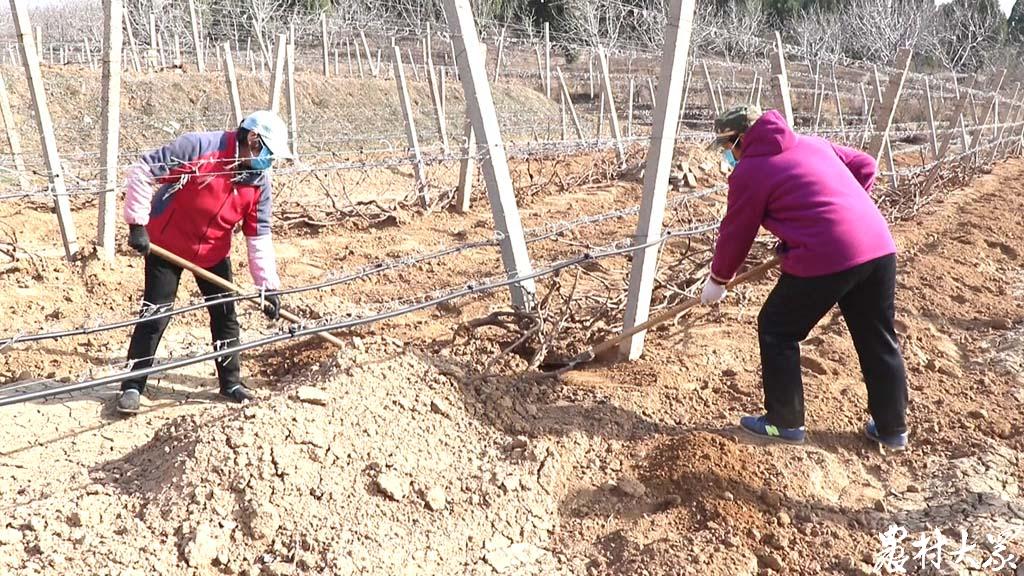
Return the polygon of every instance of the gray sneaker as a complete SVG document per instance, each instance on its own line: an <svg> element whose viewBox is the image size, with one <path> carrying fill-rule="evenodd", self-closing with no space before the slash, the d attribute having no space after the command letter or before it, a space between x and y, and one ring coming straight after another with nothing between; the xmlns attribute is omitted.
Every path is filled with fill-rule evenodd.
<svg viewBox="0 0 1024 576"><path fill-rule="evenodd" d="M220 394L225 397L237 403L247 403L255 399L254 395L245 386L238 384L226 389L221 389Z"/></svg>
<svg viewBox="0 0 1024 576"><path fill-rule="evenodd" d="M137 414L140 410L140 393L138 390L131 389L122 391L117 401L116 409L118 413L127 414Z"/></svg>

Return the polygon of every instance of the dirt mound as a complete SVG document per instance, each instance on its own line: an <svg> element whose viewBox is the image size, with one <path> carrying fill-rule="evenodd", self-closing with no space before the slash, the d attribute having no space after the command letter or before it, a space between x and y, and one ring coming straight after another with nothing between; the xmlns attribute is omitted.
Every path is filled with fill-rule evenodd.
<svg viewBox="0 0 1024 576"><path fill-rule="evenodd" d="M67 504L66 509L16 513L26 526L36 518L50 517L49 523L25 532L33 545L65 558L69 573L100 573L101 567L153 566L160 574L213 573L358 573L391 574L557 573L547 542L559 522L546 446L503 435L468 416L459 389L423 358L407 354L371 363L369 355L356 352L354 356L327 360L309 373L292 375L305 385L253 405L181 417L164 424L149 442L120 459L95 468L90 476L105 487ZM75 541L72 531L85 524L94 536ZM383 349L372 356L385 357L397 351ZM124 548L125 558L109 552Z"/></svg>

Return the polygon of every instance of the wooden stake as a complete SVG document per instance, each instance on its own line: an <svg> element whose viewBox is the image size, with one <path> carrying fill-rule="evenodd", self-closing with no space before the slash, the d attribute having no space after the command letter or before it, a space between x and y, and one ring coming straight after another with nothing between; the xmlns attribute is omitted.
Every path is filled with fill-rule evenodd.
<svg viewBox="0 0 1024 576"><path fill-rule="evenodd" d="M835 103L837 111L838 121L838 126L840 130L844 130L845 126L842 107L841 94L839 90L838 83L835 70L835 66L833 64L832 71L832 80L835 96Z"/></svg>
<svg viewBox="0 0 1024 576"><path fill-rule="evenodd" d="M628 93L627 116L627 137L632 138L633 134L634 97L634 80L630 76L628 84Z"/></svg>
<svg viewBox="0 0 1024 576"><path fill-rule="evenodd" d="M720 107L716 98L714 86L706 62L702 62L703 70L705 78L711 111L713 112L714 116L718 116L720 113Z"/></svg>
<svg viewBox="0 0 1024 576"><path fill-rule="evenodd" d="M540 46L534 46L534 50L536 58L537 68L541 87L541 91L544 91L544 80L545 76L544 69L543 60Z"/></svg>
<svg viewBox="0 0 1024 576"><path fill-rule="evenodd" d="M561 127L561 140L564 142L568 140L568 116L564 94L559 90L560 113Z"/></svg>
<svg viewBox="0 0 1024 576"><path fill-rule="evenodd" d="M594 85L593 57L592 51L588 60L588 69L589 89L589 93L591 102L595 96Z"/></svg>
<svg viewBox="0 0 1024 576"><path fill-rule="evenodd" d="M693 23L695 0L672 0L666 24L663 54L659 79L659 92L644 173L644 186L637 229L633 237L636 246L650 245L633 252L626 309L623 321L623 332L644 323L649 317L651 296L654 286L660 244L654 242L660 238L665 208L675 140L674 136L679 119L679 107L687 66L687 55ZM642 354L645 332L638 332L621 342L620 353L632 361Z"/></svg>
<svg viewBox="0 0 1024 576"><path fill-rule="evenodd" d="M69 261L73 261L78 253L77 235L70 206L55 138L52 119L48 107L37 54L32 39L32 28L24 0L11 0L10 4L21 55L35 111L35 116L41 140L42 152L46 163L49 176L50 189L53 193L56 211L66 257Z"/></svg>
<svg viewBox="0 0 1024 576"><path fill-rule="evenodd" d="M786 68L785 55L780 33L776 30L775 34L776 44L775 56L771 59L771 71L773 82L773 87L775 94L775 104L777 108L783 112L787 122L791 127L794 126L794 122L789 83Z"/></svg>
<svg viewBox="0 0 1024 576"><path fill-rule="evenodd" d="M447 118L446 95L447 91L446 86L447 67L443 66L439 68L439 95L442 114ZM481 47L486 53L486 46L481 43Z"/></svg>
<svg viewBox="0 0 1024 576"><path fill-rule="evenodd" d="M107 260L113 260L115 256L116 209L118 190L121 62L123 41L122 26L122 0L104 0L103 6L104 16L104 42L102 74L101 78L102 88L101 120L102 138L100 156L104 172L104 189L99 195L99 211L97 241L99 256Z"/></svg>
<svg viewBox="0 0 1024 576"><path fill-rule="evenodd" d="M458 213L467 213L470 209L472 189L474 178L477 150L476 145L476 138L471 119L467 111L464 128L465 156L460 162L460 168L459 181L456 194L455 208ZM486 62L486 45L481 44L480 48L484 62Z"/></svg>
<svg viewBox="0 0 1024 576"><path fill-rule="evenodd" d="M284 71L286 58L287 42L287 36L284 34L279 34L276 52L275 65L273 71L273 76L271 82L271 90L268 107L271 111L278 112L280 107L280 98L284 76Z"/></svg>
<svg viewBox="0 0 1024 576"><path fill-rule="evenodd" d="M877 112L875 126L876 131L867 152L880 161L882 149L887 140L908 70L913 52L911 48L902 48L897 52L896 71L890 76L885 95Z"/></svg>
<svg viewBox="0 0 1024 576"><path fill-rule="evenodd" d="M290 124L291 151L293 155L293 160L297 160L299 155L298 150L297 106L295 95L295 44L290 42L287 45L287 97L289 110Z"/></svg>
<svg viewBox="0 0 1024 576"><path fill-rule="evenodd" d="M529 311L535 307L535 282L531 279L523 279L533 273L528 254L498 121L476 30L468 0L443 0L442 4L451 33L453 46L457 45L455 61L460 69L460 76L474 130L479 141L479 147L487 151L483 167L483 173L495 226L499 235L502 261L508 278L520 279L510 286L512 303L518 309Z"/></svg>
<svg viewBox="0 0 1024 576"><path fill-rule="evenodd" d="M566 104L568 108L577 137L580 140L584 140L585 138L582 126L569 93L568 88L561 71L560 67L556 67L556 72Z"/></svg>
<svg viewBox="0 0 1024 576"><path fill-rule="evenodd" d="M401 108L405 121L406 131L409 149L413 156L413 169L416 180L418 193L425 208L429 208L430 202L423 160L418 141L411 99L409 94L402 62L401 51L398 46L393 46L393 60L396 80Z"/></svg>
<svg viewBox="0 0 1024 576"><path fill-rule="evenodd" d="M926 104L927 106L928 120L930 131L930 140L933 159L938 157L938 140L935 122L932 96L930 88L929 78L926 75L925 80Z"/></svg>
<svg viewBox="0 0 1024 576"><path fill-rule="evenodd" d="M984 135L984 126L988 123L998 99L999 93L1007 73L1007 69L1002 69L998 74L997 78L992 85L994 87L985 108L985 114L984 119L979 122L976 114L975 119L977 126L974 137L971 141L971 150L979 148Z"/></svg>
<svg viewBox="0 0 1024 576"><path fill-rule="evenodd" d="M13 159L18 176L20 189L24 191L28 191L30 187L26 168L23 157L21 143L18 131L18 126L15 120L10 102L6 84L2 75L0 75L0 109L4 122L7 140Z"/></svg>
<svg viewBox="0 0 1024 576"><path fill-rule="evenodd" d="M364 77L364 69L363 62L360 49L357 45L355 50L357 63L358 65L359 77L362 78Z"/></svg>
<svg viewBox="0 0 1024 576"><path fill-rule="evenodd" d="M325 77L329 77L329 51L326 13L321 14L321 38L322 44L323 66L323 74Z"/></svg>
<svg viewBox="0 0 1024 576"><path fill-rule="evenodd" d="M157 37L158 52L160 61L160 65L161 69L167 69L167 61L164 42L162 33L158 32Z"/></svg>
<svg viewBox="0 0 1024 576"><path fill-rule="evenodd" d="M551 52L550 31L548 22L543 22L544 56L544 80L546 98L551 99Z"/></svg>
<svg viewBox="0 0 1024 576"><path fill-rule="evenodd" d="M617 157L620 164L625 162L625 154L620 125L617 116L608 63L607 55L603 48L599 48L599 60L602 73L605 98L605 103L609 114L610 124L612 130L612 134L615 140Z"/></svg>
<svg viewBox="0 0 1024 576"><path fill-rule="evenodd" d="M434 109L438 132L444 154L447 155L450 151L447 133L445 116L440 96L437 78L433 66L428 66L427 75L432 102Z"/></svg>
<svg viewBox="0 0 1024 576"><path fill-rule="evenodd" d="M937 177L943 160L947 153L951 142L954 136L955 131L950 131L945 136L934 164L929 172L921 191L926 194L929 192ZM966 90L962 92L957 104L954 112L951 117L951 124L956 122L959 119L962 123L962 114L967 102L970 91L974 89L976 79L972 79L970 85Z"/></svg>
<svg viewBox="0 0 1024 576"><path fill-rule="evenodd" d="M1011 104L1007 112L1007 116L1003 122L999 121L998 107L996 110L996 120L994 124L997 128L994 138L994 142L992 146L992 151L986 163L990 164L994 162L999 151L1002 146L1001 142L1004 133L1009 123L1014 120L1014 106ZM1018 82L1015 88L1014 94L1010 101L1012 103L1016 102L1022 84Z"/></svg>
<svg viewBox="0 0 1024 576"><path fill-rule="evenodd" d="M505 29L504 26L499 37L497 53L497 58L494 72L493 83L497 83L500 75L504 52Z"/></svg>
<svg viewBox="0 0 1024 576"><path fill-rule="evenodd" d="M176 68L183 68L183 63L181 51L181 42L180 37L177 32L175 32L174 41L174 64Z"/></svg>
<svg viewBox="0 0 1024 576"><path fill-rule="evenodd" d="M379 73L379 50L378 53L378 65L374 65L374 59L369 47L364 31L360 30L360 35L361 41L365 50L366 58L371 73L374 77L378 77Z"/></svg>
<svg viewBox="0 0 1024 576"><path fill-rule="evenodd" d="M827 91L823 90L820 97L814 98L817 100L817 104L815 116L814 128L815 132L818 132L820 128L820 122L825 94Z"/></svg>
<svg viewBox="0 0 1024 576"><path fill-rule="evenodd" d="M234 116L234 127L240 126L244 118L241 107L232 55L230 42L224 42L223 48L225 76L232 109Z"/></svg>
<svg viewBox="0 0 1024 576"><path fill-rule="evenodd" d="M151 12L149 15L149 37L148 60L150 72L155 72L158 68L158 51L156 30L155 15Z"/></svg>

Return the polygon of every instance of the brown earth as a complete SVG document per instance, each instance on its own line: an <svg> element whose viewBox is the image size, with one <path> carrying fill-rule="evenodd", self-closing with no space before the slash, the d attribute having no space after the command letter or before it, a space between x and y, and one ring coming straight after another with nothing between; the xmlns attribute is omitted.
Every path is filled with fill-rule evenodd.
<svg viewBox="0 0 1024 576"><path fill-rule="evenodd" d="M152 378L140 416L121 420L112 413L113 387L3 408L8 425L0 429L0 572L18 574L862 574L879 550L878 533L897 523L916 536L935 527L954 537L964 527L976 542L1001 529L1024 526L1021 478L1024 310L1024 162L1004 162L965 189L953 191L895 230L901 252L898 302L901 338L911 375L911 451L883 455L860 436L866 405L854 352L840 317L829 316L804 345L810 439L806 448L763 446L735 433L738 415L758 412L761 402L754 320L770 281L741 289L718 309L697 309L671 327L652 331L644 358L632 363L592 365L558 379L519 376L528 361L500 351L514 339L493 327L455 334L458 325L507 308L507 291L494 291L343 334L349 346L338 352L311 340L276 345L245 355L244 372L261 400L242 409L217 402L212 365L198 365ZM52 215L36 203L1 204L2 230L14 233L24 256L0 274L4 306L0 334L31 332L131 317L141 289L141 262L125 251L111 264L87 257L75 265L62 263ZM293 287L381 260L492 237L491 218L481 197L470 213L396 211L397 222L378 229L352 218L324 224L295 223L275 231L283 277ZM524 225L530 229L635 205L641 196L636 174L607 181L608 154L514 163ZM309 317L376 311L382 304L500 274L498 251L486 246L284 301ZM0 377L6 391L55 385L37 378L83 379L124 358L127 330L13 346L0 359ZM572 315L556 346L570 354L613 328L628 264L622 257L603 260L579 276ZM530 244L531 256L539 266L629 236L636 219L628 214ZM700 281L710 238L667 243L656 301L672 301ZM179 357L207 347L206 319L201 312L173 319L161 353ZM297 179L283 182L282 210L322 210L328 199L318 184ZM353 189L353 200L405 195L411 172L401 167ZM669 211L666 226L713 221L721 205L713 200L690 200ZM712 157L682 148L702 186L722 181ZM274 331L261 316L243 313L244 339ZM538 286L568 297L575 273L570 269ZM84 205L75 213L85 239L96 213ZM579 319L603 310L603 325L587 328ZM244 255L235 247L236 274L247 283ZM179 304L195 298L195 286L186 278ZM1021 555L1022 532L1010 550Z"/></svg>

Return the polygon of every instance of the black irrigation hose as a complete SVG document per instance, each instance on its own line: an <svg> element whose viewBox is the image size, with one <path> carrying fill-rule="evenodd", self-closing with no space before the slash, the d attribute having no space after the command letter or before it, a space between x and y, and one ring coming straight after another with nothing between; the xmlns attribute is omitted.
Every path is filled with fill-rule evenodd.
<svg viewBox="0 0 1024 576"><path fill-rule="evenodd" d="M431 307L450 301L548 275L582 263L628 253L658 245L673 237L703 234L717 228L718 223L687 229L667 232L658 238L644 244L613 249L595 254L588 252L554 264L526 275L479 285L469 284L463 288L437 298L402 308L358 319L348 320L309 327L294 325L284 332L228 348L212 351L195 356L170 361L142 369L128 371L94 379L49 389L8 396L0 398L0 407L38 400L112 384L131 378L145 376L191 365L294 338L347 329L385 320Z"/></svg>

